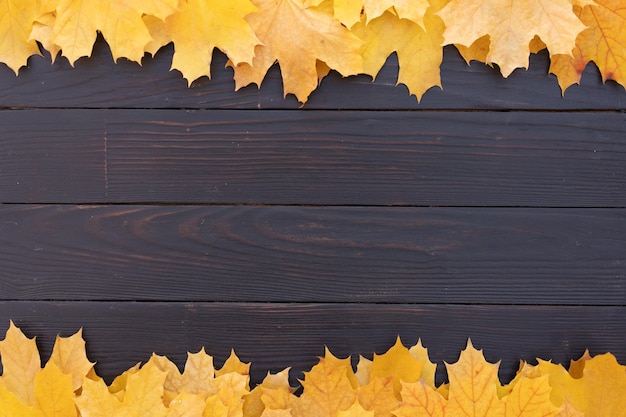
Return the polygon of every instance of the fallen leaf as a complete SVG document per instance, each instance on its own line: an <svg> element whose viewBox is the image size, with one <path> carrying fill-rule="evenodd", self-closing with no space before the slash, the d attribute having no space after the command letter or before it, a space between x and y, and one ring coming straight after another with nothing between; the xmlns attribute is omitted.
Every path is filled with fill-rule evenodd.
<svg viewBox="0 0 626 417"><path fill-rule="evenodd" d="M551 55L560 54L570 54L575 45L576 37L586 27L572 11L572 2L568 0L451 0L439 13L446 26L444 33L445 44L458 44L469 46L478 39L486 35L490 36L490 46L486 58L488 64L498 64L503 76L507 77L518 67L527 68L530 49L529 44L536 35L546 44Z"/></svg>
<svg viewBox="0 0 626 417"><path fill-rule="evenodd" d="M362 70L362 58L360 54L361 41L337 21L329 10L329 5L307 8L299 0L254 0L255 4L261 12L251 14L246 18L263 45L255 47L255 56L251 64L244 63L233 66L237 90L252 83L260 85L268 70L276 61L280 65L283 81L284 95L294 94L301 103L306 102L309 95L318 85L317 60L321 61L344 76L359 74Z"/></svg>

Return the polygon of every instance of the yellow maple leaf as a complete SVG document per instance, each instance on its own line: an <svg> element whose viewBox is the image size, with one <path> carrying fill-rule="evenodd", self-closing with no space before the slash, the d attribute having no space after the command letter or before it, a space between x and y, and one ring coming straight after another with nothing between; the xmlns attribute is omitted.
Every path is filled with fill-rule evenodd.
<svg viewBox="0 0 626 417"><path fill-rule="evenodd" d="M167 417L198 417L202 415L206 405L206 399L201 395L182 392L172 399L169 404Z"/></svg>
<svg viewBox="0 0 626 417"><path fill-rule="evenodd" d="M421 380L433 388L435 388L435 376L437 365L430 361L427 349L423 345L419 338L417 344L413 346L409 349L409 353L417 360L422 364L422 368L419 379Z"/></svg>
<svg viewBox="0 0 626 417"><path fill-rule="evenodd" d="M585 361L581 382L588 401L585 411L585 417L602 417L623 415L626 409L626 370L626 366L620 365L612 354L608 353L602 355L598 355Z"/></svg>
<svg viewBox="0 0 626 417"><path fill-rule="evenodd" d="M163 45L173 41L175 49L171 68L180 71L189 84L203 76L211 77L210 67L214 49L217 48L224 52L234 64L251 63L254 56L255 46L261 43L244 17L258 10L250 0L188 0L180 3L179 10L164 20L144 17L144 21L148 27L152 36L157 42L148 44L147 51L153 53Z"/></svg>
<svg viewBox="0 0 626 417"><path fill-rule="evenodd" d="M292 414L297 417L336 417L337 412L348 409L354 402L357 397L356 390L357 382L352 369L349 358L337 359L327 348L325 354L311 370L304 373L305 377L301 382L303 389L302 395L294 400Z"/></svg>
<svg viewBox="0 0 626 417"><path fill-rule="evenodd" d="M27 405L34 405L34 383L36 374L41 371L41 362L38 350L36 345L35 338L29 339L11 321L4 340L0 342L0 353L3 369L3 374L0 378L0 384L17 397L22 402Z"/></svg>
<svg viewBox="0 0 626 417"><path fill-rule="evenodd" d="M462 351L458 362L454 364L446 364L450 381L448 401L446 408L446 417L479 417L498 416L503 414L505 408L497 396L497 389L499 382L497 374L498 370L498 364L491 364L486 361L481 350L475 349L469 340L466 349Z"/></svg>
<svg viewBox="0 0 626 417"><path fill-rule="evenodd" d="M35 376L34 387L35 406L41 413L45 417L73 417L77 416L77 412L74 400L73 378L71 374L64 373L53 361L49 361L41 372Z"/></svg>
<svg viewBox="0 0 626 417"><path fill-rule="evenodd" d="M336 415L338 417L374 417L375 413L373 412L375 411L367 410L360 404L358 399L355 399L354 403L347 409L338 411Z"/></svg>
<svg viewBox="0 0 626 417"><path fill-rule="evenodd" d="M322 61L329 67L345 76L359 74L362 70L362 58L360 54L361 41L332 16L332 6L322 4L318 7L306 8L300 0L254 0L255 4L261 12L251 14L246 18L263 45L255 47L255 56L251 64L244 63L233 66L237 90L252 83L260 85L268 70L275 62L279 63L283 80L284 95L294 94L300 102L305 103L310 93L318 86L317 60Z"/></svg>
<svg viewBox="0 0 626 417"><path fill-rule="evenodd" d="M375 77L384 64L388 56L393 52L397 53L399 65L398 82L406 85L410 93L415 95L419 101L423 94L432 87L437 86L441 87L440 68L443 57L443 51L441 45L443 41L442 35L444 28L442 20L432 13L428 12L424 22L427 29L425 32L416 22L405 19L401 19L387 11L381 16L367 23L363 20L352 28L353 32L364 41L362 49L364 73Z"/></svg>
<svg viewBox="0 0 626 417"><path fill-rule="evenodd" d="M546 44L551 55L558 54L570 54L575 45L576 36L586 27L572 11L572 0L451 0L439 13L446 25L444 36L446 44L459 44L468 46L478 39L486 35L490 35L490 45L485 62L498 64L502 73L506 78L518 67L527 68L530 49L529 44L536 35Z"/></svg>
<svg viewBox="0 0 626 417"><path fill-rule="evenodd" d="M154 363L148 362L136 372L127 374L125 391L121 400L110 392L102 380L93 381L84 378L82 394L75 401L82 417L166 417L168 411L162 402L163 386L168 373L159 370Z"/></svg>
<svg viewBox="0 0 626 417"><path fill-rule="evenodd" d="M3 62L17 74L20 67L26 65L28 57L35 54L39 54L39 50L36 41L30 38L32 27L32 22L41 16L42 12L39 0L0 0L0 62Z"/></svg>
<svg viewBox="0 0 626 417"><path fill-rule="evenodd" d="M0 385L0 417L43 417L40 411L33 406L26 405L21 401L12 393L5 388L4 386Z"/></svg>
<svg viewBox="0 0 626 417"><path fill-rule="evenodd" d="M518 380L512 388L511 392L502 399L504 406L504 417L556 417L560 411L550 400L551 388L547 375L536 378L530 378L523 376Z"/></svg>
<svg viewBox="0 0 626 417"><path fill-rule="evenodd" d="M241 361L232 349L231 352L224 364L220 369L215 371L215 376L220 376L225 375L229 373L237 373L243 375L249 375L250 363L245 363Z"/></svg>
<svg viewBox="0 0 626 417"><path fill-rule="evenodd" d="M400 406L399 396L394 389L394 381L398 379L390 376L388 377L381 377L371 378L365 385L358 387L358 400L364 409L373 411L375 417L391 417L393 412Z"/></svg>
<svg viewBox="0 0 626 417"><path fill-rule="evenodd" d="M97 32L101 32L110 47L114 61L121 57L139 62L144 54L144 48L153 39L142 19L143 14L153 15L163 20L168 16L176 11L178 0L111 0L107 1L93 0L59 0L52 35L49 41L60 47L63 55L73 64L79 57L90 56Z"/></svg>
<svg viewBox="0 0 626 417"><path fill-rule="evenodd" d="M392 382L394 391L399 399L402 387L401 382L416 382L420 377L424 366L424 362L415 358L402 343L398 336L395 343L388 351L381 355L374 355L370 373L370 379L385 377L392 377Z"/></svg>
<svg viewBox="0 0 626 417"><path fill-rule="evenodd" d="M541 375L548 375L549 379L549 383L552 388L550 396L551 402L557 406L560 406L566 402L570 403L577 410L583 411L587 408L588 400L584 392L584 387L580 379L573 378L567 370L562 366L548 361L538 360L537 370L539 370Z"/></svg>
<svg viewBox="0 0 626 417"><path fill-rule="evenodd" d="M94 363L89 361L86 355L85 342L82 336L82 329L81 329L73 335L68 338L57 336L49 362L54 362L64 374L68 374L72 376L72 384L74 392L82 386L83 377L88 375L93 368Z"/></svg>
<svg viewBox="0 0 626 417"><path fill-rule="evenodd" d="M556 75L563 92L573 84L578 84L586 65L591 61L595 62L599 69L604 81L612 79L626 87L626 29L626 11L622 0L596 0L593 5L588 5L583 8L575 7L576 13L582 22L588 26L577 38L573 56L564 55L553 57L549 71Z"/></svg>
<svg viewBox="0 0 626 417"><path fill-rule="evenodd" d="M416 416L439 417L443 417L446 401L442 395L424 382L420 380L412 383L402 383L402 389L401 393L402 399L402 405L393 413L398 417L411 417Z"/></svg>

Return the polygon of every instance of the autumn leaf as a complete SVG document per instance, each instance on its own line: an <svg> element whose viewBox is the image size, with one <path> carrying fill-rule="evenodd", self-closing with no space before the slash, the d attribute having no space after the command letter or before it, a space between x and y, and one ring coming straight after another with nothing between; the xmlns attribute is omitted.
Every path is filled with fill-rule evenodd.
<svg viewBox="0 0 626 417"><path fill-rule="evenodd" d="M276 61L280 65L283 81L284 95L294 94L300 102L305 102L310 94L318 85L318 74L316 64L319 59L331 68L345 76L359 74L362 70L362 58L360 54L361 41L347 29L329 13L328 5L310 8L306 8L299 0L254 0L260 11L247 16L247 20L263 45L255 47L255 56L251 65L245 63L233 65L236 90L253 83L259 86L268 70Z"/></svg>
<svg viewBox="0 0 626 417"><path fill-rule="evenodd" d="M171 68L179 70L190 85L195 80L203 76L211 78L210 67L214 49L217 48L226 54L235 65L242 63L252 63L255 47L261 43L244 17L258 10L250 0L189 0L180 3L180 10L163 20L143 18L153 37L159 39L158 43L149 46L148 51L153 53L161 46L173 40L175 49Z"/></svg>
<svg viewBox="0 0 626 417"><path fill-rule="evenodd" d="M582 73L589 62L593 61L599 68L603 81L610 79L614 80L621 84L626 86L626 11L622 0L596 0L593 5L588 5L583 8L575 7L576 13L582 22L588 26L576 39L576 47L572 56L564 55L553 57L550 68L550 72L556 75L563 92L573 84L579 84Z"/></svg>
<svg viewBox="0 0 626 417"><path fill-rule="evenodd" d="M556 417L561 410L551 403L550 399L551 387L548 380L548 375L537 378L530 378L523 376L516 382L512 389L511 393L501 399L504 406L504 417Z"/></svg>
<svg viewBox="0 0 626 417"><path fill-rule="evenodd" d="M311 370L305 373L305 378L301 382L303 389L302 395L295 400L293 406L293 416L298 417L335 417L339 411L346 410L352 405L357 397L356 390L357 382L352 369L349 358L341 359L336 358L327 348L325 354Z"/></svg>
<svg viewBox="0 0 626 417"><path fill-rule="evenodd" d="M585 411L585 417L601 417L622 415L626 409L626 373L626 367L619 364L616 359L612 354L608 353L607 354L599 355L585 361L582 378L580 379L585 395L588 399L587 407L582 411Z"/></svg>
<svg viewBox="0 0 626 417"><path fill-rule="evenodd" d="M394 390L399 400L402 387L401 382L415 382L420 378L424 364L424 362L416 359L402 343L398 336L395 343L388 351L381 355L374 355L370 372L370 380L382 377L391 377Z"/></svg>
<svg viewBox="0 0 626 417"><path fill-rule="evenodd" d="M73 378L71 374L64 373L53 361L49 361L41 372L35 376L34 385L34 391L35 405L44 417L76 417L77 413L74 398Z"/></svg>
<svg viewBox="0 0 626 417"><path fill-rule="evenodd" d="M122 417L129 416L138 417L142 416L149 417L166 417L168 411L162 402L163 387L167 374L157 368L154 363L149 362L136 372L128 374L125 392L122 401L110 392L102 380L95 381L84 379L82 394L75 400L82 417Z"/></svg>
<svg viewBox="0 0 626 417"><path fill-rule="evenodd" d="M499 383L497 375L498 365L489 363L485 359L481 350L476 350L469 340L466 349L462 351L458 362L454 364L446 364L450 381L449 395L446 410L446 417L485 417L502 415L505 410L497 395L497 387Z"/></svg>
<svg viewBox="0 0 626 417"><path fill-rule="evenodd" d="M29 339L11 321L4 340L0 342L0 354L2 362L3 373L0 379L0 384L17 397L22 402L27 405L34 405L34 383L36 374L41 371L41 362L35 339Z"/></svg>
<svg viewBox="0 0 626 417"><path fill-rule="evenodd" d="M419 101L423 94L432 87L437 86L441 87L440 68L443 57L442 43L443 23L439 17L429 12L424 20L425 30L416 23L406 19L401 19L389 12L385 12L383 15L367 23L363 20L351 30L364 42L361 51L363 58L363 72L375 78L391 53L397 52L399 65L398 82L406 85L410 93L415 95Z"/></svg>
<svg viewBox="0 0 626 417"><path fill-rule="evenodd" d="M570 54L575 45L576 37L586 27L573 12L571 0L452 0L438 13L444 21L446 27L444 32L445 44L458 44L468 46L487 34L490 38L490 44L486 59L487 64L495 63L499 65L502 75L507 77L518 67L528 68L529 44L536 35L546 44L551 55L560 54Z"/></svg>
<svg viewBox="0 0 626 417"><path fill-rule="evenodd" d="M416 416L439 417L443 417L446 405L446 401L443 396L421 380L413 383L402 383L402 405L393 413L398 417L411 417Z"/></svg>
<svg viewBox="0 0 626 417"><path fill-rule="evenodd" d="M163 20L177 10L178 0L112 0L108 1L92 0L59 0L52 35L49 41L53 43L62 49L62 53L72 65L78 58L91 55L92 48L96 38L97 32L101 32L109 45L114 61L121 57L139 62L144 55L144 48L153 39L142 19L143 14L152 15Z"/></svg>
<svg viewBox="0 0 626 417"><path fill-rule="evenodd" d="M36 0L0 0L0 62L3 62L17 74L20 67L25 66L30 55L39 54L39 50L36 41L30 38L33 22L43 14L40 6L40 2Z"/></svg>
<svg viewBox="0 0 626 417"><path fill-rule="evenodd" d="M82 328L76 334L66 338L57 336L49 362L54 362L62 373L71 375L73 390L76 391L82 386L83 377L87 376L93 369L94 363L90 362L86 355L85 342L82 336Z"/></svg>

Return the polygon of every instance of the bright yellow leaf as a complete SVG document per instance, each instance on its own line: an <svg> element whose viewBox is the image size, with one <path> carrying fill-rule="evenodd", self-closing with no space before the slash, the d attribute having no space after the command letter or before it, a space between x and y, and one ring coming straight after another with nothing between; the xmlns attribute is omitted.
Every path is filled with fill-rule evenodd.
<svg viewBox="0 0 626 417"><path fill-rule="evenodd" d="M68 374L72 376L72 384L74 392L82 386L83 377L88 375L93 368L94 363L90 362L86 355L85 342L82 336L82 329L81 329L73 335L66 338L57 336L53 350L49 361L54 362L64 374Z"/></svg>
<svg viewBox="0 0 626 417"><path fill-rule="evenodd" d="M251 65L244 63L234 66L236 89L253 83L260 85L268 70L275 62L279 63L283 80L284 95L294 94L300 102L305 102L310 94L318 85L317 60L322 61L331 68L345 76L359 74L362 70L362 58L360 54L361 41L336 20L327 6L307 8L298 0L254 0L255 5L260 9L260 13L253 13L246 18L263 45L255 47L255 56Z"/></svg>
<svg viewBox="0 0 626 417"><path fill-rule="evenodd" d="M294 401L292 414L297 417L336 417L337 412L348 409L354 402L357 396L355 388L357 384L350 362L350 358L338 359L333 354L326 348L325 356L309 371L305 373L305 377L302 382L303 394Z"/></svg>
<svg viewBox="0 0 626 417"><path fill-rule="evenodd" d="M424 362L416 359L402 343L398 336L395 343L388 351L381 355L374 355L370 375L370 380L385 377L392 377L393 387L398 399L400 398L401 382L415 382L420 378L424 364Z"/></svg>
<svg viewBox="0 0 626 417"><path fill-rule="evenodd" d="M81 417L119 417L122 408L122 404L108 389L103 380L97 380L85 379L83 383L81 395L76 398L75 402L80 412Z"/></svg>
<svg viewBox="0 0 626 417"><path fill-rule="evenodd" d="M418 24L422 29L427 30L424 24L424 18L427 10L430 6L429 0L363 0L364 8L368 22L375 18L382 16L384 12L390 10L396 14L400 18L410 20Z"/></svg>
<svg viewBox="0 0 626 417"><path fill-rule="evenodd" d="M362 356L359 356L359 360L357 364L357 369L355 373L355 377L360 385L365 385L369 382L370 372L371 374L372 361Z"/></svg>
<svg viewBox="0 0 626 417"><path fill-rule="evenodd" d="M530 50L529 44L536 35L546 44L551 55L560 54L570 54L575 45L576 36L586 27L573 12L571 0L451 0L439 13L447 26L444 32L445 44L459 44L468 46L478 39L486 35L490 36L490 47L486 59L487 64L495 63L499 65L502 75L507 77L518 67L527 68Z"/></svg>
<svg viewBox="0 0 626 417"><path fill-rule="evenodd" d="M174 397L169 404L167 417L197 417L202 416L205 406L205 396L183 392Z"/></svg>
<svg viewBox="0 0 626 417"><path fill-rule="evenodd" d="M589 400L585 410L585 417L603 417L624 415L626 411L626 366L620 365L612 354L608 353L595 356L592 359L586 360L581 380L585 394Z"/></svg>
<svg viewBox="0 0 626 417"><path fill-rule="evenodd" d="M21 401L12 393L7 390L4 386L0 385L0 417L44 417L40 410L32 406L28 406Z"/></svg>
<svg viewBox="0 0 626 417"><path fill-rule="evenodd" d="M370 378L368 384L358 387L358 399L360 404L367 410L373 411L375 417L391 417L393 412L400 406L399 393L394 392L394 382L399 379L392 376L384 377Z"/></svg>
<svg viewBox="0 0 626 417"><path fill-rule="evenodd" d="M567 402L571 404L576 410L584 411L587 407L589 401L584 391L584 387L581 380L573 378L563 366L539 359L537 367L542 375L548 375L549 379L549 383L552 388L550 397L553 404L560 406Z"/></svg>
<svg viewBox="0 0 626 417"><path fill-rule="evenodd" d="M142 19L143 14L153 15L163 20L177 10L178 0L111 0L107 1L95 0L59 0L51 41L62 49L62 53L72 65L78 58L91 55L97 32L101 32L110 47L114 61L121 57L139 62L144 54L144 48L153 39Z"/></svg>
<svg viewBox="0 0 626 417"><path fill-rule="evenodd" d="M551 403L550 398L551 388L548 381L548 375L537 378L530 378L522 376L513 387L511 393L505 396L502 400L504 407L504 417L556 417L561 410Z"/></svg>
<svg viewBox="0 0 626 417"><path fill-rule="evenodd" d="M402 383L402 389L401 393L402 399L402 405L393 413L398 417L412 417L416 416L435 417L443 417L446 401L443 396L421 380L413 383Z"/></svg>
<svg viewBox="0 0 626 417"><path fill-rule="evenodd" d="M220 376L225 375L229 373L237 373L243 375L249 375L250 363L245 363L240 360L232 349L231 352L224 364L220 369L215 371L215 376Z"/></svg>
<svg viewBox="0 0 626 417"><path fill-rule="evenodd" d="M348 409L339 411L336 416L339 417L374 417L374 411L367 411L359 402L356 398L354 402Z"/></svg>
<svg viewBox="0 0 626 417"><path fill-rule="evenodd" d="M210 67L214 49L218 48L228 56L233 63L251 63L254 56L255 46L261 43L244 17L258 10L250 0L188 0L180 3L180 9L163 21L152 18L143 18L153 37L157 42L148 44L148 52L155 53L159 47L173 40L175 50L172 62L172 68L180 71L189 84L203 76L211 77Z"/></svg>
<svg viewBox="0 0 626 417"><path fill-rule="evenodd" d="M591 61L596 63L604 80L613 79L622 85L626 85L626 9L622 0L596 0L593 5L575 8L576 13L582 22L588 26L577 38L573 56L557 56L551 61L550 72L556 75L563 92L573 84L580 82L581 76L587 64Z"/></svg>
<svg viewBox="0 0 626 417"><path fill-rule="evenodd" d="M35 407L46 417L76 417L77 413L74 398L73 378L71 374L64 373L53 361L49 361L41 372L35 376L34 387Z"/></svg>
<svg viewBox="0 0 626 417"><path fill-rule="evenodd" d="M0 384L13 394L26 405L34 405L34 387L35 375L41 371L41 362L38 350L36 345L35 338L29 339L11 321L4 340L0 342L0 354L2 362L3 374L0 378Z"/></svg>
<svg viewBox="0 0 626 417"><path fill-rule="evenodd" d="M40 5L38 0L0 0L0 61L8 65L17 75L20 67L26 65L28 57L35 54L39 54L39 50L35 40L31 39L30 36L33 21L40 17L41 13Z"/></svg>
<svg viewBox="0 0 626 417"><path fill-rule="evenodd" d="M409 353L417 360L422 363L422 368L420 378L425 383L435 389L435 376L437 365L430 361L427 349L422 345L421 339L419 339L417 344L413 346L409 349Z"/></svg>
<svg viewBox="0 0 626 417"><path fill-rule="evenodd" d="M385 63L388 56L395 51L397 53L399 65L398 82L406 85L410 93L415 95L419 101L423 94L432 87L437 86L441 87L440 72L440 67L443 57L442 42L443 22L435 15L428 11L424 22L427 30L423 30L418 24L406 19L400 19L395 15L386 11L383 15L367 23L363 21L353 27L352 31L364 41L362 49L364 64L363 72L375 77Z"/></svg>
<svg viewBox="0 0 626 417"><path fill-rule="evenodd" d="M497 389L499 382L497 374L499 365L488 363L485 359L481 350L476 350L469 340L466 349L461 352L459 361L454 364L446 364L450 383L448 402L446 409L446 417L482 417L499 416L503 414L504 408L497 395Z"/></svg>

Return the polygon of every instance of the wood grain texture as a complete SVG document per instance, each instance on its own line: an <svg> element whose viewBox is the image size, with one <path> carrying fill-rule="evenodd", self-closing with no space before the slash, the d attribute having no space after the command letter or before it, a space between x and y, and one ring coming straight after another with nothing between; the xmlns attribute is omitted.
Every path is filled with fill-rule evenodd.
<svg viewBox="0 0 626 417"><path fill-rule="evenodd" d="M626 207L626 123L622 113L471 112L255 111L103 110L52 110L0 111L0 203L168 203L471 206Z"/></svg>
<svg viewBox="0 0 626 417"><path fill-rule="evenodd" d="M105 170L105 128L103 115L92 111L75 110L68 112L57 110L43 113L30 111L5 110L0 112L0 203L39 201L73 202L104 201L106 197Z"/></svg>
<svg viewBox="0 0 626 417"><path fill-rule="evenodd" d="M626 297L626 209L414 208L341 207L129 206L56 206L10 205L0 207L0 282L3 300L125 300L345 302L622 305Z"/></svg>
<svg viewBox="0 0 626 417"><path fill-rule="evenodd" d="M484 349L487 360L494 363L502 358L501 377L508 381L517 369L519 359L533 361L538 357L566 364L572 359L580 357L587 347L593 355L611 351L622 363L626 362L624 307L504 306L454 306L359 304L352 305L320 304L188 303L0 302L0 323L6 329L11 318L30 337L35 336L45 357L49 357L56 334L68 336L83 327L90 360L97 362L96 371L108 380L138 362L147 360L153 352L166 355L182 367L188 351L197 351L204 345L220 367L233 347L242 360L252 362L251 376L253 383L258 383L268 371L279 371L291 365L293 382L314 364L327 345L335 355L345 357L352 354L355 360L360 353L370 358L373 352L381 353L390 348L398 334L406 345L414 345L419 337L428 348L432 360L438 363L439 380L444 379L443 361L454 363L470 336L475 347Z"/></svg>
<svg viewBox="0 0 626 417"><path fill-rule="evenodd" d="M404 205L507 206L626 206L626 120L621 113L585 113L401 112L320 112L249 111L189 112L153 111L115 112L108 116L108 197L110 202L190 202L207 203Z"/></svg>
<svg viewBox="0 0 626 417"><path fill-rule="evenodd" d="M212 79L202 78L189 87L178 71L170 71L173 45L166 46L153 58L146 56L140 65L122 59L115 65L106 43L100 38L96 44L91 58L80 58L73 69L64 58L60 58L51 66L49 56L30 58L28 68L23 68L17 78L7 67L0 68L0 107L147 108L188 108L295 109L301 106L292 95L284 99L279 67L274 66L267 75L260 90L254 85L235 92L232 70L224 68L227 58L216 51L211 69ZM480 63L466 64L452 46L445 48L441 73L443 89L433 88L427 92L419 104L404 86L396 87L398 64L394 54L373 82L368 75L344 78L335 73L324 79L321 86L311 97L304 108L315 109L594 109L624 109L626 101L624 88L613 82L603 84L597 68L591 64L585 71L581 85L570 87L563 98L554 76L548 74L549 58L546 52L530 56L530 70L517 69L508 79L502 78L498 71Z"/></svg>

